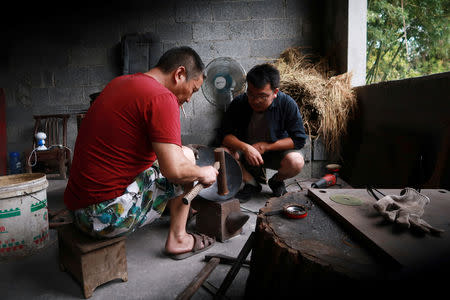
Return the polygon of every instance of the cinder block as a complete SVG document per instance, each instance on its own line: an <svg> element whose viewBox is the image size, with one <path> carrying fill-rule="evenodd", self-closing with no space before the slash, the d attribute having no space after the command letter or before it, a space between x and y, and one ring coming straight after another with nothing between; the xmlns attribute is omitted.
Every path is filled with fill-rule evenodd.
<svg viewBox="0 0 450 300"><path fill-rule="evenodd" d="M88 22L84 24L76 24L79 25L78 31L85 33L81 37L81 45L88 48L97 47L99 48L104 47L110 47L120 42L120 23L115 21L111 18L110 20L102 18L93 18L92 22Z"/></svg>
<svg viewBox="0 0 450 300"><path fill-rule="evenodd" d="M142 18L155 20L157 24L162 21L167 21L167 19L171 19L171 21L175 21L175 17L176 3L183 1L173 0L166 0L162 1L139 1L138 9L142 11L141 12Z"/></svg>
<svg viewBox="0 0 450 300"><path fill-rule="evenodd" d="M212 140L216 138L216 133L218 127L219 129L219 126L215 124L208 124L204 126L208 126L207 130L204 129L206 128L201 128L202 122L203 121L198 121L200 122L192 122L191 125L191 130L190 134L195 135L193 136L198 135L198 140L203 142L200 144L209 144ZM201 132L199 128L203 129L201 130ZM205 122L204 120L203 123Z"/></svg>
<svg viewBox="0 0 450 300"><path fill-rule="evenodd" d="M313 15L315 11L319 11L313 6L318 6L316 5L318 4L313 1L306 1L290 0L286 0L286 17L289 18L296 18L309 19Z"/></svg>
<svg viewBox="0 0 450 300"><path fill-rule="evenodd" d="M46 70L45 70L41 72L42 83L42 87L54 87L55 85L54 77L54 73L50 71Z"/></svg>
<svg viewBox="0 0 450 300"><path fill-rule="evenodd" d="M250 42L246 40L232 40L228 41L218 41L212 42L213 52L213 56L216 57L226 56L231 57L237 59L250 56Z"/></svg>
<svg viewBox="0 0 450 300"><path fill-rule="evenodd" d="M187 23L178 23L162 22L157 24L157 31L162 41L188 41L192 39L192 25Z"/></svg>
<svg viewBox="0 0 450 300"><path fill-rule="evenodd" d="M83 97L84 98L80 99L83 104L90 105L91 99L89 96L94 93L97 93L102 91L105 85L105 84L101 85L85 86L83 88Z"/></svg>
<svg viewBox="0 0 450 300"><path fill-rule="evenodd" d="M49 105L49 95L48 88L32 88L31 90L31 94L32 108L33 114L40 114L39 109L45 106Z"/></svg>
<svg viewBox="0 0 450 300"><path fill-rule="evenodd" d="M210 41L205 41L202 40L198 41L193 41L185 45L192 47L199 55L202 59L205 64L214 58L218 57L217 56L213 56L212 51L213 48ZM165 49L168 50L169 48Z"/></svg>
<svg viewBox="0 0 450 300"><path fill-rule="evenodd" d="M220 120L217 118L209 118L206 116L202 116L204 117L200 117L192 119L191 124L191 134L195 135L199 135L199 139L203 140L203 141L207 140L208 142L211 138L215 137L215 128L218 128L220 125Z"/></svg>
<svg viewBox="0 0 450 300"><path fill-rule="evenodd" d="M94 66L88 68L88 80L87 85L92 86L104 85L108 83L114 78L121 74L120 70L116 68L115 70L113 66Z"/></svg>
<svg viewBox="0 0 450 300"><path fill-rule="evenodd" d="M305 163L306 162L308 162L312 160L312 152L311 141L309 137L308 137L305 142L305 144L303 148L301 149L304 156Z"/></svg>
<svg viewBox="0 0 450 300"><path fill-rule="evenodd" d="M284 0L267 0L263 1L253 1L249 2L250 19L280 19L285 18L285 9Z"/></svg>
<svg viewBox="0 0 450 300"><path fill-rule="evenodd" d="M42 66L49 71L53 71L62 67L68 65L69 57L69 50L72 45L67 41L63 42L62 40L55 41L47 44L45 49L39 58L39 66L38 68L42 69Z"/></svg>
<svg viewBox="0 0 450 300"><path fill-rule="evenodd" d="M81 67L75 66L63 67L56 69L54 73L55 83L55 87L70 87L86 85L88 76L88 71L87 67Z"/></svg>
<svg viewBox="0 0 450 300"><path fill-rule="evenodd" d="M22 81L17 84L14 95L15 96L15 100L18 105L22 107L31 108L32 104L31 99L31 87L30 83L25 81Z"/></svg>
<svg viewBox="0 0 450 300"><path fill-rule="evenodd" d="M313 157L312 155L313 160L327 160L327 154L325 149L325 145L323 143L322 137L321 139L320 137L313 140Z"/></svg>
<svg viewBox="0 0 450 300"><path fill-rule="evenodd" d="M48 89L49 93L49 104L52 109L54 109L57 107L64 107L69 104L78 103L83 97L83 87L57 87Z"/></svg>
<svg viewBox="0 0 450 300"><path fill-rule="evenodd" d="M205 133L199 134L195 133L189 134L185 134L181 136L183 145L190 144L198 144L212 146L213 140L214 142L215 137L213 133L213 130L212 130Z"/></svg>
<svg viewBox="0 0 450 300"><path fill-rule="evenodd" d="M289 47L301 45L302 38L298 37L297 39L280 39L276 40L268 39L264 39L254 40L250 41L250 55L253 57L263 57L275 59L279 57L280 53Z"/></svg>
<svg viewBox="0 0 450 300"><path fill-rule="evenodd" d="M19 142L19 141L20 133L19 135L20 130L19 125L15 125L15 126L9 123L6 129L7 129L7 137L8 143L15 143ZM30 142L31 140L31 132L30 134ZM30 148L31 146L31 141L30 143Z"/></svg>
<svg viewBox="0 0 450 300"><path fill-rule="evenodd" d="M264 34L264 20L250 20L248 21L234 21L230 22L230 26L229 28L232 39L256 39L262 37Z"/></svg>
<svg viewBox="0 0 450 300"><path fill-rule="evenodd" d="M243 58L239 59L239 61L243 67L246 72L247 72L253 67L256 65L268 62L267 59L266 59L262 57L250 57L248 58Z"/></svg>
<svg viewBox="0 0 450 300"><path fill-rule="evenodd" d="M150 18L145 15L146 12L141 12L140 23L140 25L139 30L135 30L133 31L127 28L128 29L123 29L127 31L123 31L124 33L135 32L156 32L156 18L152 17Z"/></svg>
<svg viewBox="0 0 450 300"><path fill-rule="evenodd" d="M106 65L106 57L107 59L106 52L107 54L106 48L92 48L80 47L76 47L71 49L69 59L69 64L75 66L99 65Z"/></svg>
<svg viewBox="0 0 450 300"><path fill-rule="evenodd" d="M248 20L250 17L250 8L248 2L225 2L221 3L211 3L213 17L213 21L219 21L240 20Z"/></svg>
<svg viewBox="0 0 450 300"><path fill-rule="evenodd" d="M275 39L273 40L282 39L287 39L294 38L302 36L302 24L300 19L280 19L282 20L274 19L268 19L264 21L265 23L265 32L264 37L268 39Z"/></svg>
<svg viewBox="0 0 450 300"><path fill-rule="evenodd" d="M31 80L31 86L35 88L42 88L43 86L42 82L41 73L39 70L34 69L29 72L29 73Z"/></svg>
<svg viewBox="0 0 450 300"><path fill-rule="evenodd" d="M72 159L73 157L73 152L76 139L78 133L76 117L72 117L68 119L67 130L68 133L67 138L67 145L72 151Z"/></svg>
<svg viewBox="0 0 450 300"><path fill-rule="evenodd" d="M192 103L195 116L197 117L206 116L211 117L211 114L215 116L220 114L219 108L213 104L208 101L205 97L202 92L197 92L199 93L194 94Z"/></svg>
<svg viewBox="0 0 450 300"><path fill-rule="evenodd" d="M304 178L311 178L312 176L312 163L311 161L307 161L304 166L301 172L297 177Z"/></svg>
<svg viewBox="0 0 450 300"><path fill-rule="evenodd" d="M151 44L149 49L150 53L149 67L154 67L157 63L159 59L163 53L162 47L162 43L158 41L157 43L156 41L152 43Z"/></svg>
<svg viewBox="0 0 450 300"><path fill-rule="evenodd" d="M187 135L191 135L192 134L191 123L192 119L190 118L184 118L184 116L181 116L180 119L180 124L181 136Z"/></svg>
<svg viewBox="0 0 450 300"><path fill-rule="evenodd" d="M15 107L17 104L15 100L15 93L13 88L8 88L8 87L4 89L5 95L6 107L9 108Z"/></svg>
<svg viewBox="0 0 450 300"><path fill-rule="evenodd" d="M212 20L212 16L211 9L207 2L200 0L192 0L190 1L177 1L176 3L175 18L176 22L203 22Z"/></svg>
<svg viewBox="0 0 450 300"><path fill-rule="evenodd" d="M326 170L325 166L330 162L323 160L313 160L315 161L311 161L311 177L314 178L320 178L325 175L327 170Z"/></svg>
<svg viewBox="0 0 450 300"><path fill-rule="evenodd" d="M229 40L231 34L229 26L229 22L204 22L200 23L193 23L193 39L197 41L200 40Z"/></svg>
<svg viewBox="0 0 450 300"><path fill-rule="evenodd" d="M87 111L89 107L89 104L87 103L83 103L79 102L79 103L67 105L64 110L60 113L65 113L76 114L82 111Z"/></svg>
<svg viewBox="0 0 450 300"><path fill-rule="evenodd" d="M115 18L116 22L119 24L118 28L120 36L129 33L133 33L150 31L154 32L155 27L151 27L151 23L155 23L155 18L151 18L146 21L150 21L145 23L145 28L143 23L144 19L143 17L143 13L145 9L140 9L136 10L130 10L125 13L118 14Z"/></svg>
<svg viewBox="0 0 450 300"><path fill-rule="evenodd" d="M170 49L174 47L176 47L180 45L176 42L174 41L169 41L167 42L163 42L162 44L162 48L163 52L165 52ZM202 55L201 58L203 59ZM199 54L200 56L200 53Z"/></svg>

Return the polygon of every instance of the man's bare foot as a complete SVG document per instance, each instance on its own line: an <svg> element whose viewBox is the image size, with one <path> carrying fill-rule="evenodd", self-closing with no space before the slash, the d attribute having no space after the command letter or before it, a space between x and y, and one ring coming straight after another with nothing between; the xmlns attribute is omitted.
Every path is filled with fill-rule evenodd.
<svg viewBox="0 0 450 300"><path fill-rule="evenodd" d="M169 235L166 241L166 243L165 248L166 252L175 254L187 252L192 250L194 246L194 239L192 235L187 233L186 233L182 235L174 236L176 235L168 233L170 234Z"/></svg>
<svg viewBox="0 0 450 300"><path fill-rule="evenodd" d="M191 256L202 252L208 249L214 245L215 239L207 236L203 234L198 234L194 233L190 234L187 233L185 237L181 237L180 241L182 240L185 242L191 238L195 241L192 246L188 246L188 244L183 244L183 242L179 243L172 244L173 241L166 241L166 247L165 254L171 258L177 260L185 259Z"/></svg>

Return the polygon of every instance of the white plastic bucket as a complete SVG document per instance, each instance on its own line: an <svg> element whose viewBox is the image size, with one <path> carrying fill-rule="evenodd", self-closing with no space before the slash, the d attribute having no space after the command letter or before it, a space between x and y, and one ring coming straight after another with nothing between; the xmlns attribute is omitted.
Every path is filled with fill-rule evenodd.
<svg viewBox="0 0 450 300"><path fill-rule="evenodd" d="M47 202L47 192L48 182L45 174L39 173L27 173L7 176L0 176L0 259L4 259L14 257L22 257L30 255L45 247L49 239L49 232Z"/></svg>

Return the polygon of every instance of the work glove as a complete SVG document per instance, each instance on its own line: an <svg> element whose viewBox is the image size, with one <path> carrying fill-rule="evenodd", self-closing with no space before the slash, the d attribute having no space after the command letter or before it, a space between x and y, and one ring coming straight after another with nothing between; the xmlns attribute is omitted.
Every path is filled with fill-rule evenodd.
<svg viewBox="0 0 450 300"><path fill-rule="evenodd" d="M409 228L414 227L425 233L439 234L445 231L432 226L420 217L424 214L424 207L431 201L428 197L411 188L406 187L402 192L400 196L394 195L388 195L380 199L374 204L374 208L389 221L394 222L404 227Z"/></svg>

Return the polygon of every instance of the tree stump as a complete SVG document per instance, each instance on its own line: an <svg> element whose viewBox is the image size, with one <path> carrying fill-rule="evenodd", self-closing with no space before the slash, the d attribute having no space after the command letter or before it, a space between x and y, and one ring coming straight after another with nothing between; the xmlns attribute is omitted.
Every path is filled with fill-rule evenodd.
<svg viewBox="0 0 450 300"><path fill-rule="evenodd" d="M318 206L313 203L306 195L305 191L290 193L278 198L270 198L258 214L255 231L256 237L252 250L250 272L246 287L246 297L259 297L275 296L278 298L282 295L289 296L296 295L295 290L303 286L305 280L309 284L317 284L318 280L363 278L361 279L379 278L384 275L384 269L377 258L348 235L339 224L333 220ZM265 213L282 209L284 205L289 204L301 204L307 208L307 217L300 219L290 219L282 214L266 216Z"/></svg>

